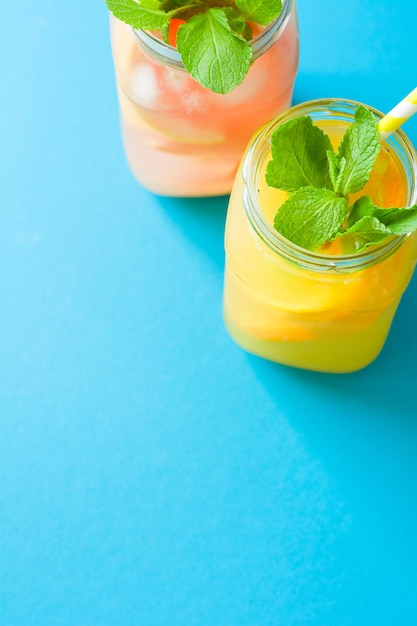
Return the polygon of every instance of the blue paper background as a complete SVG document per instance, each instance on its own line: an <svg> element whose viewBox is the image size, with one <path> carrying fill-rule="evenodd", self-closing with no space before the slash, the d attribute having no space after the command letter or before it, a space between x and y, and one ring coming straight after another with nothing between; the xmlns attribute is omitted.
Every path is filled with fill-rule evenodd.
<svg viewBox="0 0 417 626"><path fill-rule="evenodd" d="M108 14L102 3L21 0L3 7L0 46L0 239L0 514L1 626L405 626L417 624L416 451L417 284L415 278L404 296L384 351L373 365L354 375L332 376L299 371L268 363L241 351L227 336L221 318L224 225L227 198L188 200L156 197L139 187L127 170L120 141L117 104L108 34ZM302 54L293 102L328 96L349 97L387 111L416 85L415 40L416 4L407 2L298 0ZM403 127L416 144L417 118Z"/></svg>

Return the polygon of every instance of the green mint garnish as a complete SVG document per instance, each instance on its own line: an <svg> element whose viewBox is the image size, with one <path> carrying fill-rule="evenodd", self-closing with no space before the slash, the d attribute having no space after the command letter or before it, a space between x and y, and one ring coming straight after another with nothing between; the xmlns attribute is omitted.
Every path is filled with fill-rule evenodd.
<svg viewBox="0 0 417 626"><path fill-rule="evenodd" d="M409 208L396 208L382 209L374 205L368 196L361 196L353 205L348 221L348 228L356 222L365 217L373 217L377 219L383 224L390 229L391 232L398 235L408 234L417 228L417 206Z"/></svg>
<svg viewBox="0 0 417 626"><path fill-rule="evenodd" d="M409 208L381 208L376 206L368 196L362 196L350 206L349 194L359 192L369 179L380 148L376 120L372 113L361 105L355 111L355 120L345 132L336 154L333 150L329 137L314 125L310 117L302 116L279 126L272 136L271 159L267 166L266 181L268 185L289 192L289 196L279 209L275 217L274 226L285 238L306 249L316 250L326 243L340 237L344 253L357 253L372 245L379 244L388 237L407 234L417 229L417 205Z"/></svg>
<svg viewBox="0 0 417 626"><path fill-rule="evenodd" d="M365 216L360 219L345 231L338 233L342 241L342 246L345 253L352 253L360 251L364 249L369 245L381 243L385 239L393 234L386 226L375 217Z"/></svg>
<svg viewBox="0 0 417 626"><path fill-rule="evenodd" d="M273 21L280 13L282 9L282 4L281 0L236 0L236 6L242 14L248 21L262 25L266 25Z"/></svg>
<svg viewBox="0 0 417 626"><path fill-rule="evenodd" d="M355 122L346 130L336 156L330 148L328 155L333 187L336 192L345 195L360 191L368 180L380 148L380 144L375 119L372 113L364 107L359 106L355 114Z"/></svg>
<svg viewBox="0 0 417 626"><path fill-rule="evenodd" d="M177 34L177 48L186 69L196 81L206 88L218 93L225 94L241 83L248 71L252 58L252 48L249 42L252 36L251 24L267 25L279 16L282 10L282 0L105 0L107 6L115 17L136 29L160 31L163 41L168 42L169 24L172 19L180 19L185 21L179 28Z"/></svg>
<svg viewBox="0 0 417 626"><path fill-rule="evenodd" d="M159 0L141 0L140 3L135 0L106 0L106 4L110 11L120 20L130 25L135 29L154 30L162 30L169 22L169 18L165 12L161 10L161 4Z"/></svg>
<svg viewBox="0 0 417 626"><path fill-rule="evenodd" d="M223 94L229 92L237 85L241 83L249 68L252 56L252 48L244 38L232 29L226 13L221 8L212 8L205 12L195 15L185 24L179 28L177 38L177 47L185 67L195 80L204 86L216 86L213 90ZM224 58L229 58L229 65L222 62Z"/></svg>
<svg viewBox="0 0 417 626"><path fill-rule="evenodd" d="M345 198L339 196L333 191L326 189L319 189L309 186L299 189L290 195L288 199L281 207L275 217L274 226L281 234L301 247L314 250L336 235L347 214L348 208Z"/></svg>
<svg viewBox="0 0 417 626"><path fill-rule="evenodd" d="M332 189L329 172L327 168L327 151L332 149L329 137L322 132L318 127L314 126L310 117L300 117L278 127L274 134L271 151L272 159L267 165L266 180L269 185L287 191L294 191L305 186L320 188L326 187Z"/></svg>

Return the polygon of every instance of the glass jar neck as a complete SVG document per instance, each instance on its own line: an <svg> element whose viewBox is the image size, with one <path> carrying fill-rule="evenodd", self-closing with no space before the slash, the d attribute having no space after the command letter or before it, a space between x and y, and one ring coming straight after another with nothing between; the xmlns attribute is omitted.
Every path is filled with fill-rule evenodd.
<svg viewBox="0 0 417 626"><path fill-rule="evenodd" d="M138 41L141 46L147 53L161 62L172 67L185 70L181 57L176 48L169 45L148 31L133 29ZM277 19L267 26L255 38L250 41L253 53L252 62L265 53L279 37L290 18L292 6L294 0L283 0L283 5L281 13Z"/></svg>
<svg viewBox="0 0 417 626"><path fill-rule="evenodd" d="M323 120L331 120L336 122L353 123L354 113L360 103L349 100L322 99L308 102L291 108L264 127L250 146L244 159L242 173L244 183L243 204L250 223L256 233L273 252L302 267L319 272L329 271L346 272L358 271L382 261L394 253L406 240L408 235L393 237L379 245L371 246L361 253L340 256L328 255L307 250L302 248L283 237L268 221L260 205L258 192L262 167L270 154L271 137L276 128L281 124L302 115L310 115L314 123ZM400 129L385 140L389 150L393 152L398 159L399 165L403 169L407 188L407 206L417 203L417 156L411 143ZM383 115L380 111L368 106L379 121Z"/></svg>

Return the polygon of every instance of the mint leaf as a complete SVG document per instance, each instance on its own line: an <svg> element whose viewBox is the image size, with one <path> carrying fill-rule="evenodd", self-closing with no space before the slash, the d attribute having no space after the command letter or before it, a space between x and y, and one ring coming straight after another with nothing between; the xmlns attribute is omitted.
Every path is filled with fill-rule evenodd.
<svg viewBox="0 0 417 626"><path fill-rule="evenodd" d="M340 238L341 237L343 249L345 253L349 253L360 252L370 245L373 245L381 242L391 235L392 237L392 232L381 222L375 217L367 215L362 217L350 227L347 231L339 233Z"/></svg>
<svg viewBox="0 0 417 626"><path fill-rule="evenodd" d="M338 197L333 191L326 189L317 189L313 187L304 187L291 194L279 209L275 217L274 226L282 235L294 243L306 249L315 250L328 240L332 240L341 227L348 210L346 199Z"/></svg>
<svg viewBox="0 0 417 626"><path fill-rule="evenodd" d="M348 219L348 227L349 227L365 216L372 216L379 220L382 224L386 226L392 234L401 235L410 233L417 229L417 204L409 208L380 208L373 204L371 199L367 196L363 196L356 201L353 206Z"/></svg>
<svg viewBox="0 0 417 626"><path fill-rule="evenodd" d="M281 0L236 0L236 5L248 20L258 24L267 25L279 16L282 10L282 4Z"/></svg>
<svg viewBox="0 0 417 626"><path fill-rule="evenodd" d="M347 224L348 228L358 221L363 217L368 216L373 216L376 208L372 202L369 196L362 196L354 203L350 211Z"/></svg>
<svg viewBox="0 0 417 626"><path fill-rule="evenodd" d="M409 234L410 233L417 229L417 204L409 208L400 208L382 209L378 208L375 212L375 217L379 219L391 232L397 235Z"/></svg>
<svg viewBox="0 0 417 626"><path fill-rule="evenodd" d="M224 7L223 10L226 15L228 19L229 24L232 30L241 35L247 39L246 34L247 32L252 33L248 25L244 16L240 14L237 10L232 7Z"/></svg>
<svg viewBox="0 0 417 626"><path fill-rule="evenodd" d="M115 17L136 29L155 30L162 29L169 21L169 17L161 8L161 4L159 0L141 0L140 4L137 0L105 0L106 4L109 9L115 16Z"/></svg>
<svg viewBox="0 0 417 626"><path fill-rule="evenodd" d="M359 106L355 113L355 122L351 124L345 133L341 142L336 158L339 165L338 170L340 174L336 179L335 191L344 195L356 192L362 189L368 180L380 148L380 144L377 129L377 123L372 113L363 106ZM345 164L342 163L344 158ZM333 166L336 171L335 164Z"/></svg>
<svg viewBox="0 0 417 626"><path fill-rule="evenodd" d="M225 12L219 8L212 8L204 13L195 15L186 23L179 28L177 36L177 48L187 70L197 82L215 92L225 94L241 83L249 68L252 56L252 49L249 43L242 37L232 30Z"/></svg>
<svg viewBox="0 0 417 626"><path fill-rule="evenodd" d="M295 191L301 187L310 186L318 188L332 188L328 164L327 152L332 150L330 139L318 127L313 125L311 118L306 116L300 116L281 125L277 128L272 137L272 146L271 150L272 160L267 164L266 179L268 185L287 191Z"/></svg>
<svg viewBox="0 0 417 626"><path fill-rule="evenodd" d="M252 27L253 23L265 25L277 18L282 10L282 0L196 0L104 0L107 6L117 18L137 29L159 31L163 41L168 44L171 20L178 18L186 22L178 29L176 40L177 48L186 69L196 81L206 88L218 93L225 94L241 83L248 72L252 59L252 48L249 42L253 36Z"/></svg>
<svg viewBox="0 0 417 626"><path fill-rule="evenodd" d="M332 151L328 150L327 155L330 177L334 190L339 189L342 178L346 165L346 159L344 158L339 159Z"/></svg>
<svg viewBox="0 0 417 626"><path fill-rule="evenodd" d="M168 44L169 42L169 34L170 22L168 21L162 25L159 30L160 30L162 38L163 41Z"/></svg>

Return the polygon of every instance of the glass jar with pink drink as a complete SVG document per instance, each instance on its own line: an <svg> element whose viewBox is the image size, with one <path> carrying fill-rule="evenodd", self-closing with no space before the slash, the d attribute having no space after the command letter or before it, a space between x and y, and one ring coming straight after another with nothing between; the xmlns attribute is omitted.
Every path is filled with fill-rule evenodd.
<svg viewBox="0 0 417 626"><path fill-rule="evenodd" d="M128 163L133 174L144 187L159 195L180 196L211 196L229 193L244 149L253 133L261 126L291 105L295 77L297 72L299 47L297 14L294 0L283 0L279 16L266 25L248 23L241 39L246 36L250 49L246 73L238 78L232 75L235 71L236 51L230 49L230 67L223 65L226 87L212 89L204 85L204 81L191 74L176 46L184 20L172 19L163 37L160 31L132 27L111 14L111 37L120 110L122 136ZM219 4L226 4L225 15L232 20L235 3L228 2L207 2L216 19L221 18ZM197 67L201 51L198 40L190 51L191 61ZM212 72L216 80L217 65L206 63L208 75ZM181 7L176 9L175 16L182 17ZM198 17L192 15L193 20L198 24ZM204 71L205 58L200 64ZM112 0L106 2L112 9Z"/></svg>

